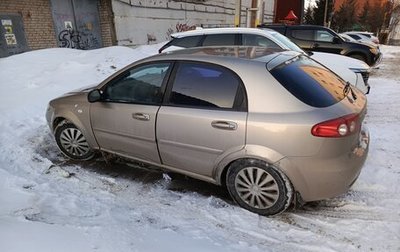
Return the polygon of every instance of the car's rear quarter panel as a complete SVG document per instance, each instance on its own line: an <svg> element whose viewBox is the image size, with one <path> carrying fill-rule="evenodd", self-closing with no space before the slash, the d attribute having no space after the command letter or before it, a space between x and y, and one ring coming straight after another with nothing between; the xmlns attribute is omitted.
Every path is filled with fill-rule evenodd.
<svg viewBox="0 0 400 252"><path fill-rule="evenodd" d="M242 78L245 83L249 102L246 145L257 146L266 146L283 157L276 165L288 176L305 201L312 201L336 196L347 191L359 174L368 152L368 147L363 149L362 153L358 152L360 143L360 132L344 138L328 138L316 137L311 134L312 127L318 123L354 113L359 114L361 122L365 116L366 106L366 98L360 91L353 89L358 99L354 100L350 92L348 96L334 105L323 108L315 108L303 103L292 95L266 71L262 74L246 74L250 69L241 68ZM269 158L260 157L265 160ZM262 71L255 72L262 73Z"/></svg>

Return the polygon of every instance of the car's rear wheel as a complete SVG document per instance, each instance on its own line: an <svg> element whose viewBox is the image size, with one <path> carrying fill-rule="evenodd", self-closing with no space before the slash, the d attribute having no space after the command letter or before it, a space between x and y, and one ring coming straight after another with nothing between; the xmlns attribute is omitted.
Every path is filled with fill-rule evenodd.
<svg viewBox="0 0 400 252"><path fill-rule="evenodd" d="M55 133L55 138L58 146L63 153L70 158L77 160L87 160L93 158L95 153L94 152L87 142L83 134L74 124L70 123L63 123L56 128Z"/></svg>
<svg viewBox="0 0 400 252"><path fill-rule="evenodd" d="M233 162L228 169L226 181L228 190L232 198L242 207L250 211L263 215L273 215L285 211L289 206L292 200L293 191L289 179L280 171L274 167L260 160L250 159L244 159Z"/></svg>

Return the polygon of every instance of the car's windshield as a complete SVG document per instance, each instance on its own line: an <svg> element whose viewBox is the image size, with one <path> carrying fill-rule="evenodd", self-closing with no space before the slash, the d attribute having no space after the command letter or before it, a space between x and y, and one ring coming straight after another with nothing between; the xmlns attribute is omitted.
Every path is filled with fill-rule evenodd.
<svg viewBox="0 0 400 252"><path fill-rule="evenodd" d="M291 50L302 53L306 53L304 51L289 39L283 35L277 32L271 32L270 34L276 39L279 41Z"/></svg>

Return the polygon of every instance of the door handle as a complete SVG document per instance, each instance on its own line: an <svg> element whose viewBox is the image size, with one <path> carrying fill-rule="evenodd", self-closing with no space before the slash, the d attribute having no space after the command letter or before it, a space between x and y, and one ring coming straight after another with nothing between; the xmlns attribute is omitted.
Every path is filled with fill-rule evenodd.
<svg viewBox="0 0 400 252"><path fill-rule="evenodd" d="M228 121L212 121L211 124L211 126L218 129L231 130L236 130L237 128L237 123Z"/></svg>
<svg viewBox="0 0 400 252"><path fill-rule="evenodd" d="M312 45L312 48L318 48L320 45L321 44L315 43Z"/></svg>
<svg viewBox="0 0 400 252"><path fill-rule="evenodd" d="M148 121L150 120L150 116L148 114L140 113L134 113L133 112L132 117L135 119L143 121Z"/></svg>

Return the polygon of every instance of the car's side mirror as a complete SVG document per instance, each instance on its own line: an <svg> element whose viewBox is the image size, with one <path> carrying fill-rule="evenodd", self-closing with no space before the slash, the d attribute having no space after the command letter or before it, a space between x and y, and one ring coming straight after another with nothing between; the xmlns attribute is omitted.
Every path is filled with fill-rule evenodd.
<svg viewBox="0 0 400 252"><path fill-rule="evenodd" d="M336 37L333 37L333 41L332 39L333 44L340 44L341 42L340 38Z"/></svg>
<svg viewBox="0 0 400 252"><path fill-rule="evenodd" d="M93 90L88 93L88 101L91 103L93 103L101 100L102 96L100 90L96 89Z"/></svg>

